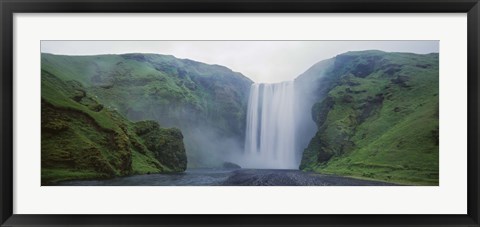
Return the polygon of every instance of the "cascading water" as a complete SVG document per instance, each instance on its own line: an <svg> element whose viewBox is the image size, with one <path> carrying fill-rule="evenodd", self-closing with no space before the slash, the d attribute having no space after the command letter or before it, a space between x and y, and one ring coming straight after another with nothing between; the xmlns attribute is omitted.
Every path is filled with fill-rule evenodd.
<svg viewBox="0 0 480 227"><path fill-rule="evenodd" d="M245 146L245 167L252 168L291 169L297 169L298 166L295 160L295 146L294 85L293 81L289 81L272 84L252 84L250 91L250 95L248 105Z"/></svg>

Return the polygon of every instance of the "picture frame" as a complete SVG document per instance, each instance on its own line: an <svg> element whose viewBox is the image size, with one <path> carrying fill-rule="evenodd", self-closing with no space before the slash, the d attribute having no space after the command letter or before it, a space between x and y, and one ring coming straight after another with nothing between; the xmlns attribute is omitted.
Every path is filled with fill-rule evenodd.
<svg viewBox="0 0 480 227"><path fill-rule="evenodd" d="M382 1L368 0L341 0L337 1L319 0L305 1L283 0L257 0L249 1L233 0L229 1L213 0L182 0L178 1L162 0L147 0L143 1L121 0L66 1L60 0L2 0L0 4L1 10L1 44L2 54L0 65L2 70L0 95L2 101L0 114L1 120L1 152L0 199L1 203L0 222L1 226L65 226L69 225L86 226L244 226L365 226L479 226L479 162L478 147L479 101L480 51L479 26L480 3L476 0L416 0L406 1L386 0ZM69 215L13 214L13 202L14 194L13 181L14 132L13 121L14 117L13 76L14 55L13 51L14 35L14 22L13 17L15 13L467 13L468 33L468 144L468 206L466 215L343 215L212 215Z"/></svg>

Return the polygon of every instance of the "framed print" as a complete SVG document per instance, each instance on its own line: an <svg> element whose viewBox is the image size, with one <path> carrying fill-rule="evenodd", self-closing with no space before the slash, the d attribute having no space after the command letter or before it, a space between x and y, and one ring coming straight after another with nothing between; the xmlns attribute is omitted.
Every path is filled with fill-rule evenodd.
<svg viewBox="0 0 480 227"><path fill-rule="evenodd" d="M42 226L65 225L100 226L193 226L197 225L288 226L348 226L365 225L395 226L478 226L478 75L478 12L477 1L323 1L154 1L2 1L1 152L1 226Z"/></svg>

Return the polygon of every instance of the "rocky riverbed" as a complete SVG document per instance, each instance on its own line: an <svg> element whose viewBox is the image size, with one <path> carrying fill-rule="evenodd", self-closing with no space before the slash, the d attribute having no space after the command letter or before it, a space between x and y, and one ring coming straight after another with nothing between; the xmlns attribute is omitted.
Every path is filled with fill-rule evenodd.
<svg viewBox="0 0 480 227"><path fill-rule="evenodd" d="M121 177L105 180L97 180L69 181L60 183L60 185L67 186L380 186L395 185L389 183L329 175L293 170L261 169L240 169L236 170L218 169L190 169L182 173L140 175Z"/></svg>

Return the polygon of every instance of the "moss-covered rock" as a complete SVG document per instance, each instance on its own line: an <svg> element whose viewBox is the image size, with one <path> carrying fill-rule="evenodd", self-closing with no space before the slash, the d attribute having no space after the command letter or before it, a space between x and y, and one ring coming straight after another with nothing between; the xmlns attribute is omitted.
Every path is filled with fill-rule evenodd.
<svg viewBox="0 0 480 227"><path fill-rule="evenodd" d="M160 127L158 123L154 121L143 121L135 123L135 130L142 139L146 147L154 154L156 159L172 170L177 171L184 171L187 167L187 159L183 142L183 136L180 130L176 128L165 129Z"/></svg>
<svg viewBox="0 0 480 227"><path fill-rule="evenodd" d="M189 166L209 166L213 164L203 161L213 156L221 156L228 151L224 149L217 149L204 141L213 141L234 140L241 144L243 141L245 130L246 112L249 90L252 81L246 77L223 66L206 64L186 59L179 59L168 55L146 54L134 54L87 56L66 56L47 54L42 54L42 70L51 73L65 81L78 81L78 83L72 82L71 87L75 92L71 94L77 102L88 107L90 110L100 112L103 108L115 109L131 121L154 120L167 127L175 127L181 129L190 159ZM206 139L195 136L197 130L207 128L211 132ZM86 97L85 93L87 89L91 97ZM95 101L102 104L98 106Z"/></svg>
<svg viewBox="0 0 480 227"><path fill-rule="evenodd" d="M45 69L42 73L41 143L42 185L49 185L65 180L108 178L118 176L158 172L184 171L186 167L186 156L181 132L177 129L163 129L155 122L151 121L134 124L126 119L115 110L109 109L100 104L95 97L90 95L86 88L80 82L69 80L65 81Z"/></svg>
<svg viewBox="0 0 480 227"><path fill-rule="evenodd" d="M315 76L320 85L329 89L326 93L323 89L318 91L318 101L312 106L312 118L319 129L303 153L300 169L360 177L409 184L438 185L438 78L438 54L429 54L423 55L403 53L388 53L377 51L361 51L342 54L334 58L335 63L323 72L310 71L305 74L298 81L315 81Z"/></svg>

